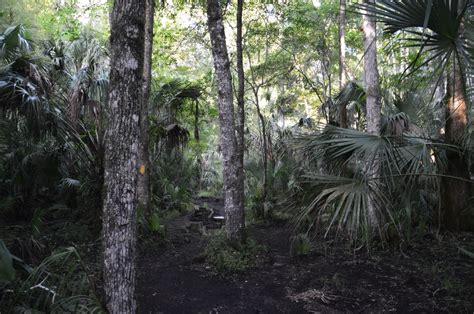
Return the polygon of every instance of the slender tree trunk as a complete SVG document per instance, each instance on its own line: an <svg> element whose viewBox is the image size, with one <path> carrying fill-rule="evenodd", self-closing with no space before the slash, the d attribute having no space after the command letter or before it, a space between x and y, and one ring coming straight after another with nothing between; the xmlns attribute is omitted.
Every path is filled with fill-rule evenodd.
<svg viewBox="0 0 474 314"><path fill-rule="evenodd" d="M345 52L346 48L345 37L346 4L346 0L340 0L339 21L339 84L339 90L343 90L342 89L346 83L345 60ZM342 128L348 128L347 115L347 109L345 105L344 105L339 108L340 110L340 119L339 123Z"/></svg>
<svg viewBox="0 0 474 314"><path fill-rule="evenodd" d="M195 100L194 121L194 136L196 143L200 143L199 122L199 103L198 99ZM198 181L199 183L199 189L201 189L202 169L202 160L201 151L202 150L198 149L197 164L197 175L199 179Z"/></svg>
<svg viewBox="0 0 474 314"><path fill-rule="evenodd" d="M135 288L136 223L138 162L138 143L140 139L140 111L142 106L144 33L145 0L115 0L110 18L111 25L110 46L110 73L109 82L108 129L106 133L104 180L103 242L104 246L103 275L104 288L107 310L111 313L136 313Z"/></svg>
<svg viewBox="0 0 474 314"><path fill-rule="evenodd" d="M381 103L380 96L379 77L377 61L376 28L376 24L375 19L365 14L363 16L363 42L365 51L364 62L364 67L366 94L367 122L367 131L371 134L380 135L381 129ZM367 198L369 222L373 228L378 224L377 214L378 206L371 192ZM370 185L375 187L377 183L373 178L379 176L380 169L380 165L378 161L378 156L373 156L373 162L369 161L367 165L368 177L370 181ZM364 0L365 3L374 3L374 0Z"/></svg>
<svg viewBox="0 0 474 314"><path fill-rule="evenodd" d="M268 193L268 152L267 133L266 129L265 120L263 115L261 112L260 107L257 103L257 111L261 126L262 131L263 147L263 194L262 196L263 202L266 202ZM263 210L260 214L260 215L263 219L264 215Z"/></svg>
<svg viewBox="0 0 474 314"><path fill-rule="evenodd" d="M239 174L239 163L237 151L237 142L235 132L236 131L234 117L232 82L229 59L227 51L225 35L222 16L219 0L207 0L207 7L208 25L211 41L213 58L218 90L218 99L220 130L220 142L223 158L223 179L225 202L226 228L227 237L230 242L238 244L244 241L244 213L238 202L240 193Z"/></svg>
<svg viewBox="0 0 474 314"><path fill-rule="evenodd" d="M237 141L238 171L237 175L238 177L238 194L237 206L242 213L244 213L245 202L244 183L245 179L244 166L245 139L244 135L245 119L245 78L243 62L243 40L242 36L243 20L243 12L244 0L237 0L237 11L236 18L237 34L236 38L237 60L238 90L237 88L237 112L236 121Z"/></svg>
<svg viewBox="0 0 474 314"><path fill-rule="evenodd" d="M194 121L194 137L197 143L198 142L200 141L199 126L199 102L196 98L195 102Z"/></svg>
<svg viewBox="0 0 474 314"><path fill-rule="evenodd" d="M145 0L146 4L145 11L145 32L144 55L143 82L143 104L141 109L140 122L139 162L138 191L139 208L142 210L145 216L149 214L150 208L150 169L148 139L148 122L147 118L148 114L148 105L150 92L151 80L152 55L153 35L154 9L155 5L154 0Z"/></svg>
<svg viewBox="0 0 474 314"><path fill-rule="evenodd" d="M259 99L259 87L253 89L255 100L255 105L257 110L257 114L260 122L260 127L262 132L263 146L262 160L263 162L263 187L262 196L263 202L266 202L268 193L268 151L267 132L265 123L265 119L261 111ZM262 207L258 213L257 211L257 216L264 219L264 211Z"/></svg>

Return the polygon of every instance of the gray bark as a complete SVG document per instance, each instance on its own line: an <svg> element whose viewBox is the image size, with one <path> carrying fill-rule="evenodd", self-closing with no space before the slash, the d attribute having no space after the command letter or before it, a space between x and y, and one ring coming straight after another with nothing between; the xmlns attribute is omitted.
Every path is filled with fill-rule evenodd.
<svg viewBox="0 0 474 314"><path fill-rule="evenodd" d="M200 116L199 109L199 103L198 99L195 100L194 121L194 137L196 142L198 143L200 142L199 123L199 114ZM199 189L201 189L202 173L202 157L200 151L198 152L197 161L197 175L199 179Z"/></svg>
<svg viewBox="0 0 474 314"><path fill-rule="evenodd" d="M339 90L343 90L342 89L346 83L345 60L345 52L346 48L345 37L345 30L346 0L340 0L339 21L339 80L340 84L339 85ZM342 128L348 128L347 119L347 109L345 105L340 107L340 119L339 123Z"/></svg>
<svg viewBox="0 0 474 314"><path fill-rule="evenodd" d="M377 61L376 28L376 24L375 19L365 14L363 16L363 42L365 51L364 60L364 72L366 92L367 124L367 131L371 134L380 135L381 129L381 105L378 68ZM376 188L377 182L372 178L379 177L380 167L377 156L373 156L368 159L367 169L370 186ZM378 224L377 213L379 206L370 192L367 198L369 221L373 228ZM365 0L364 3L374 3L374 0Z"/></svg>
<svg viewBox="0 0 474 314"><path fill-rule="evenodd" d="M263 154L262 158L263 164L263 188L262 195L263 203L267 201L268 192L269 188L268 175L268 147L267 134L267 130L264 117L260 107L259 96L259 88L252 88L254 93L255 101L255 105L257 110L257 114L259 119L262 133L262 137L263 143L262 141ZM257 214L260 218L264 218L265 214L262 206Z"/></svg>
<svg viewBox="0 0 474 314"><path fill-rule="evenodd" d="M245 102L244 98L245 94L245 78L243 62L243 40L242 36L243 18L243 10L244 0L237 0L237 12L236 16L237 32L236 40L237 58L237 72L238 78L237 101L237 109L236 124L237 138L236 138L238 162L238 171L237 175L238 179L238 189L239 197L237 201L237 205L240 211L244 212L245 199L244 186L245 177L244 168L244 160L245 140L244 136L245 118Z"/></svg>
<svg viewBox="0 0 474 314"><path fill-rule="evenodd" d="M107 310L111 313L136 313L136 303L134 295L135 287L136 224L138 157L138 145L140 133L139 117L142 100L143 53L144 45L144 16L145 0L115 0L110 18L111 22L109 96L105 153L104 178L103 237L104 252L103 261L103 279Z"/></svg>
<svg viewBox="0 0 474 314"><path fill-rule="evenodd" d="M139 207L143 212L145 216L149 214L150 208L150 173L149 150L148 143L149 139L148 134L148 125L147 121L149 97L150 93L152 57L153 35L154 9L155 4L153 0L145 0L146 4L145 11L145 31L144 54L143 83L143 104L141 109L140 124L139 161L138 192Z"/></svg>
<svg viewBox="0 0 474 314"><path fill-rule="evenodd" d="M208 0L207 5L208 27L211 40L213 60L218 90L218 100L220 131L220 144L222 152L223 170L223 179L225 203L226 227L226 231L228 240L233 243L241 243L244 238L244 213L243 208L239 208L238 200L240 196L239 174L239 163L237 149L236 131L234 117L232 82L229 59L226 45L226 41L221 10L218 0Z"/></svg>

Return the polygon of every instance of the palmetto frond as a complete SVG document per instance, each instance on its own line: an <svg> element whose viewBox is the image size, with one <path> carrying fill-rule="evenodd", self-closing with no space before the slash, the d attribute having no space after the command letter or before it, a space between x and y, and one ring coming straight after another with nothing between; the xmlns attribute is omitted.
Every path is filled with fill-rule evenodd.
<svg viewBox="0 0 474 314"><path fill-rule="evenodd" d="M348 106L353 103L357 103L361 107L365 106L365 99L366 95L364 89L354 81L351 81L346 84L335 98L336 105L341 106Z"/></svg>
<svg viewBox="0 0 474 314"><path fill-rule="evenodd" d="M470 30L463 31L463 27L470 27L469 23L465 24L463 21L467 8L472 4L470 0L466 1L465 5L460 8L458 0L404 0L400 1L380 0L373 4L364 4L356 5L357 9L364 11L369 15L373 16L380 22L385 24L385 31L392 34L403 31L406 35L400 39L408 47L420 47L418 58L424 50L430 53L427 59L414 69L418 69L436 59L441 59L440 66L445 66L451 56L453 56L463 64L465 69L469 69L473 61L473 42L469 36ZM414 67L418 60L414 60L409 67Z"/></svg>
<svg viewBox="0 0 474 314"><path fill-rule="evenodd" d="M0 107L0 114L5 117L21 116L26 119L27 124L32 134L39 136L42 130L47 129L48 116L50 109L50 105L47 98L51 88L47 67L43 64L42 60L34 55L31 50L31 42L25 38L25 29L20 25L6 29L0 36L0 97L2 100Z"/></svg>
<svg viewBox="0 0 474 314"><path fill-rule="evenodd" d="M196 84L192 84L181 79L175 79L170 81L159 86L156 86L152 94L151 101L152 105L160 107L160 108L173 107L173 109L177 109L186 99L197 99L201 96L202 92L200 86Z"/></svg>
<svg viewBox="0 0 474 314"><path fill-rule="evenodd" d="M405 214L400 210L406 206L415 206L425 201L419 197L433 194L439 184L440 170L445 164L443 151L459 148L434 141L409 132L409 120L399 115L392 118L392 123L397 124L395 136L378 136L359 131L328 126L319 134L310 134L302 135L294 141L293 147L303 155L306 161L300 163L307 169L298 184L303 188L295 192L298 200L294 205L302 208L298 217L298 223L311 227L326 226L326 235L332 230L339 232L344 231L355 240L363 235L366 242L369 238L367 203L366 195L374 195L375 201L381 205L377 214L381 220L380 231L384 231L389 226L399 231L401 227L395 218ZM366 171L368 165L373 164L376 159L381 168L381 176L374 177ZM326 171L322 172L319 170L321 162Z"/></svg>
<svg viewBox="0 0 474 314"><path fill-rule="evenodd" d="M25 29L22 25L18 25L7 28L0 36L0 58L8 62L12 61L17 55L23 53L27 53L31 51L31 44L29 40L25 36Z"/></svg>

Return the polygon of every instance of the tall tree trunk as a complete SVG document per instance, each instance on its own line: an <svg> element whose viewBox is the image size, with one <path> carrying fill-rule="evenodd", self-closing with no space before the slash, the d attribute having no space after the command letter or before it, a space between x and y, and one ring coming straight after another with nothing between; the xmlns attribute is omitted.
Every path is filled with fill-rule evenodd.
<svg viewBox="0 0 474 314"><path fill-rule="evenodd" d="M462 153L447 150L447 166L445 170L445 175L450 176L442 179L442 227L449 230L472 229L474 225L472 221L468 221L463 217L462 212L469 205L470 191L470 187L469 182L449 177L454 177L467 180L470 179L468 163ZM464 91L464 83L461 68L457 59L453 57L452 69L447 78L447 104L445 133L446 143L461 146L464 137L468 122L468 109L467 102ZM464 5L463 1L459 2L459 12L462 12ZM462 22L459 29L461 37L464 30L463 23Z"/></svg>
<svg viewBox="0 0 474 314"><path fill-rule="evenodd" d="M237 0L236 26L237 28L236 40L237 58L237 72L238 78L237 101L236 132L237 136L236 140L237 148L236 146L238 161L238 168L237 172L238 182L238 195L237 206L242 213L244 213L245 202L244 183L245 179L244 166L245 139L244 135L245 119L245 81L243 61L243 38L242 34L243 22L243 12L244 0Z"/></svg>
<svg viewBox="0 0 474 314"><path fill-rule="evenodd" d="M258 98L258 91L255 96L256 98L256 102L257 114L260 121L262 133L263 145L263 151L262 155L263 163L263 194L262 196L263 202L266 202L268 193L268 149L267 132L266 128L265 119L261 111ZM259 213L260 218L264 218L264 212Z"/></svg>
<svg viewBox="0 0 474 314"><path fill-rule="evenodd" d="M379 77L377 61L376 28L376 23L373 17L363 14L363 41L365 53L364 58L364 72L366 92L367 124L367 131L371 134L380 135L381 129L381 103L380 96ZM377 213L378 209L378 205L372 194L374 193L369 193L367 200L369 222L373 228L378 224ZM366 167L371 186L375 187L378 183L373 179L379 176L380 169L380 165L378 161L378 156L373 156L373 162L369 161ZM375 3L375 0L364 0L365 3Z"/></svg>
<svg viewBox="0 0 474 314"><path fill-rule="evenodd" d="M263 202L266 202L268 194L269 187L268 172L268 145L267 130L265 122L265 119L261 110L259 99L259 87L252 86L252 90L254 95L255 101L255 105L257 110L257 114L260 124L260 129L262 133L262 145L263 150L262 155L263 169L263 187L262 196ZM264 218L265 215L263 207L258 209L259 211L255 214L260 218Z"/></svg>
<svg viewBox="0 0 474 314"><path fill-rule="evenodd" d="M346 48L345 37L346 4L346 0L340 0L339 19L339 84L339 90L343 90L342 89L346 83L345 60L345 52ZM340 119L339 123L342 128L348 128L347 115L347 109L345 105L344 105L339 108L340 110Z"/></svg>
<svg viewBox="0 0 474 314"><path fill-rule="evenodd" d="M207 6L208 26L211 42L215 73L217 81L220 130L220 142L223 158L223 179L225 203L226 227L227 238L232 243L241 243L244 239L244 213L243 208L240 208L238 202L240 193L239 176L239 163L237 151L237 142L235 132L236 131L234 117L232 82L229 59L226 45L226 41L221 10L219 0L207 0Z"/></svg>
<svg viewBox="0 0 474 314"><path fill-rule="evenodd" d="M103 237L104 245L103 278L107 310L111 313L136 313L136 303L134 295L135 287L136 224L138 161L138 145L140 138L140 116L143 96L142 91L143 86L144 30L145 0L115 0L111 15L109 96L108 111L108 130L106 134L105 161L104 171L105 193L103 216Z"/></svg>
<svg viewBox="0 0 474 314"><path fill-rule="evenodd" d="M151 80L152 55L153 37L153 27L155 7L154 0L145 0L146 4L145 11L145 35L144 52L143 81L143 102L140 115L140 131L139 154L139 160L138 193L139 208L142 210L145 216L149 214L150 208L150 173L149 150L148 143L149 139L148 134L148 122L147 118L148 114L148 105L150 92Z"/></svg>
<svg viewBox="0 0 474 314"><path fill-rule="evenodd" d="M196 98L195 102L194 119L194 137L197 143L198 142L200 141L199 126L199 102Z"/></svg>
<svg viewBox="0 0 474 314"><path fill-rule="evenodd" d="M194 136L196 143L200 143L199 122L199 103L198 99L195 99L194 121ZM197 174L199 185L199 189L201 189L202 171L202 158L201 151L202 150L198 149L197 162Z"/></svg>

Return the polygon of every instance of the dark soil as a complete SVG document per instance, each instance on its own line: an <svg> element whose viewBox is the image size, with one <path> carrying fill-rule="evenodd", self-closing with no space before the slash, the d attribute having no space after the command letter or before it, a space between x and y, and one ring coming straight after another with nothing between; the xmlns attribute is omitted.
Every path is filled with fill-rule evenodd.
<svg viewBox="0 0 474 314"><path fill-rule="evenodd" d="M350 254L347 250L337 249L326 250L324 254L313 253L303 258L289 257L291 229L287 224L274 222L264 225L250 226L249 236L268 249L258 266L239 274L227 275L218 274L201 256L212 234L204 228L190 228L191 214L171 221L167 227L167 243L153 246L152 241L142 249L138 264L139 277L138 286L139 313L307 313L378 312L425 313L472 313L474 309L474 259L458 249L458 247L474 250L474 234L451 236L427 237L403 252L397 251ZM201 205L205 202L218 213L222 210L222 201L208 198L199 200Z"/></svg>

